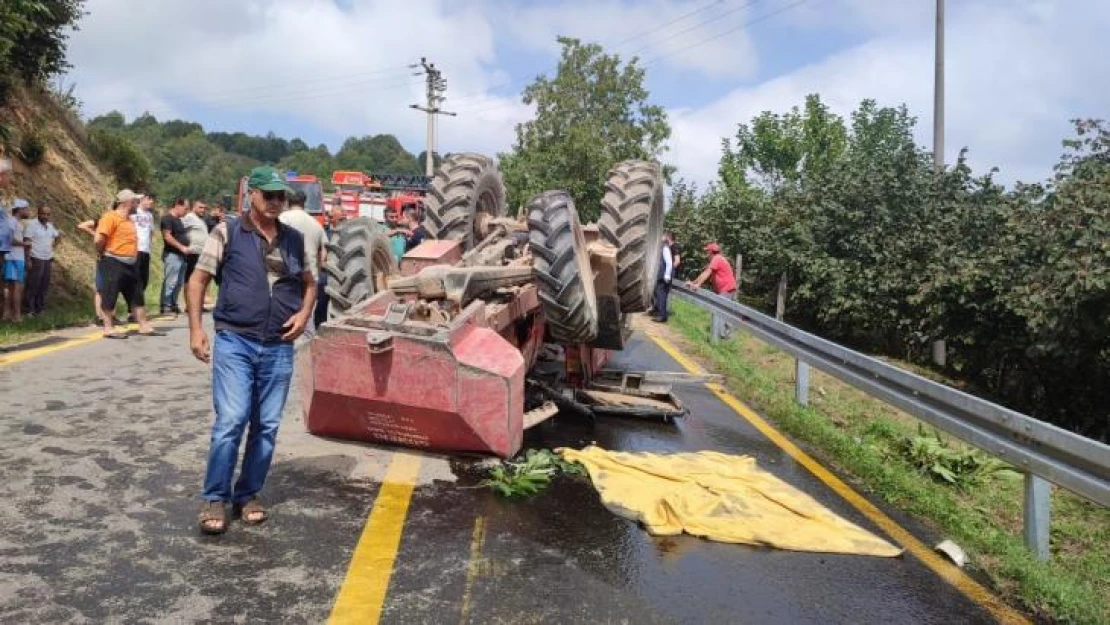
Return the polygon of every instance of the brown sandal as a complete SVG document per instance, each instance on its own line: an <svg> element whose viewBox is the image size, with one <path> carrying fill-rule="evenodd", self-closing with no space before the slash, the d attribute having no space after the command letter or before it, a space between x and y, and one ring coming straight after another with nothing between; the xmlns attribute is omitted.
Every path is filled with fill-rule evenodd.
<svg viewBox="0 0 1110 625"><path fill-rule="evenodd" d="M258 525L264 522L268 517L268 513L258 497L254 497L243 504L233 504L233 513L236 517L241 519L244 524L251 525Z"/></svg>
<svg viewBox="0 0 1110 625"><path fill-rule="evenodd" d="M201 531L206 534L221 534L226 532L228 524L224 503L220 501L207 501L202 504L201 510L198 516L198 523Z"/></svg>

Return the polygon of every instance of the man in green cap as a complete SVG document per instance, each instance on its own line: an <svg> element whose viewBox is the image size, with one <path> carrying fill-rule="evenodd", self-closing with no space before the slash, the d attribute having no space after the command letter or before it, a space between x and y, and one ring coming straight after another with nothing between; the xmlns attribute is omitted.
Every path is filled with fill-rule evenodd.
<svg viewBox="0 0 1110 625"><path fill-rule="evenodd" d="M290 190L281 174L271 166L252 169L248 181L250 210L242 218L225 220L210 233L187 287L186 297L192 352L201 362L212 363L214 420L198 525L203 533L223 533L228 526L226 505L247 524L261 524L268 516L259 496L271 463L278 429L291 382L293 367L293 341L301 335L311 317L316 295L316 285L300 232L278 221ZM215 338L211 348L201 320L204 295L213 276L221 284L214 313ZM232 487L240 440L249 426L240 476Z"/></svg>

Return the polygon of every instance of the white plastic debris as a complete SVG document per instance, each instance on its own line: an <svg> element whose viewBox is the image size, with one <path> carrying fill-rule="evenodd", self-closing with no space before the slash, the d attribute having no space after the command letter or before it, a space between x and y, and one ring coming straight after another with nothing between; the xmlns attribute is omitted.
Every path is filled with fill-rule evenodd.
<svg viewBox="0 0 1110 625"><path fill-rule="evenodd" d="M968 560L966 552L958 545L952 541L947 539L935 546L935 550L945 555L955 564L960 568L964 568Z"/></svg>

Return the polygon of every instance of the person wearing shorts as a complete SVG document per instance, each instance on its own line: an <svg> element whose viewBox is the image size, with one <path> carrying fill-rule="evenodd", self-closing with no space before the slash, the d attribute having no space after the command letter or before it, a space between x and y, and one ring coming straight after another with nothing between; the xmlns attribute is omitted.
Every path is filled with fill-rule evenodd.
<svg viewBox="0 0 1110 625"><path fill-rule="evenodd" d="M5 297L2 315L4 319L16 322L22 321L22 310L23 290L26 277L26 250L30 243L24 235L24 220L29 217L29 203L23 199L15 199L11 216L2 216L8 221L12 236L10 251L6 256L3 266L3 274Z"/></svg>
<svg viewBox="0 0 1110 625"><path fill-rule="evenodd" d="M154 330L147 318L143 297L143 288L138 266L138 239L135 225L129 218L141 197L128 189L123 189L117 196L118 206L113 210L105 213L98 221L95 243L100 257L98 264L104 336L108 338L127 338L128 334L114 330L116 304L120 296L130 303L139 325L139 336L162 335Z"/></svg>

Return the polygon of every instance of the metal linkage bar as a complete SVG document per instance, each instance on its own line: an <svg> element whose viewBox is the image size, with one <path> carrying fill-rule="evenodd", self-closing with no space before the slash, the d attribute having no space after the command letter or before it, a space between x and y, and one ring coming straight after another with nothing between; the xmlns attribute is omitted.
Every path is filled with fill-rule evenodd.
<svg viewBox="0 0 1110 625"><path fill-rule="evenodd" d="M704 290L692 290L677 284L672 289L676 296L720 316L729 323L741 327L762 340L821 370L934 426L1012 464L1021 471L1043 478L1104 506L1110 506L1110 446L935 382L846 348L778 321L755 310Z"/></svg>

